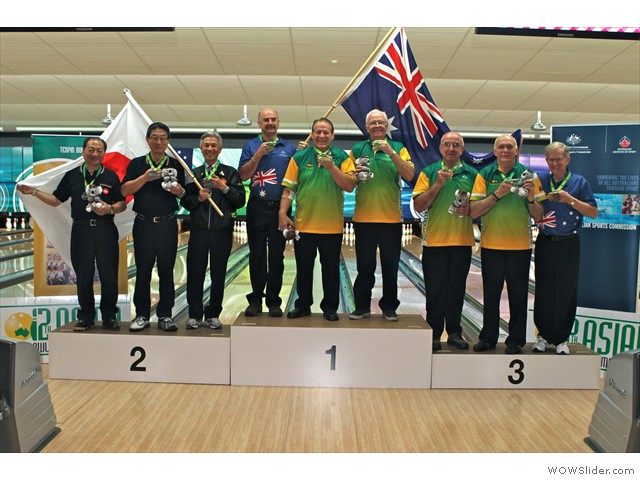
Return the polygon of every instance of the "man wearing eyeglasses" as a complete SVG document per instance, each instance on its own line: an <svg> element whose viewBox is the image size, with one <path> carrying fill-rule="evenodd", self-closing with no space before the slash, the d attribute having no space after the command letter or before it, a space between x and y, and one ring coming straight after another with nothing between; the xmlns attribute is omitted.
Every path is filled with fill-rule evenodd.
<svg viewBox="0 0 640 480"><path fill-rule="evenodd" d="M398 321L396 310L400 304L397 293L397 279L402 237L401 177L408 182L412 180L414 175L414 166L407 150L402 144L387 137L388 121L386 113L379 110L371 110L366 117L366 130L371 138L355 145L349 154L356 165L357 188L353 220L354 224L356 259L358 272L354 285L355 310L350 314L349 319L360 319L370 316L372 292L375 282L376 254L379 247L383 286L382 296L378 303L385 319L389 321ZM361 178L363 167L370 169L371 176L365 175Z"/></svg>
<svg viewBox="0 0 640 480"><path fill-rule="evenodd" d="M473 219L482 217L481 249L483 289L483 326L473 350L479 352L495 349L499 336L500 298L506 280L509 303L509 334L506 340L505 354L520 354L526 341L526 329L529 273L532 244L531 218L537 221L542 217L543 207L539 202L545 198L538 175L533 174L533 178L525 181L523 187L527 194L523 196L511 191L527 168L517 161L519 150L515 138L510 135L500 135L494 143L495 162L481 170L475 181L471 197L470 213Z"/></svg>
<svg viewBox="0 0 640 480"><path fill-rule="evenodd" d="M426 292L426 320L433 330L433 351L441 350L441 336L446 327L447 337L447 344L462 350L468 349L469 345L462 336L461 318L468 273L470 268L472 248L475 243L468 202L453 202L460 196L459 192L465 192L468 200L478 172L460 160L464 149L464 141L461 135L455 132L449 132L442 136L440 147L442 160L425 167L420 174L413 192L414 205L417 211L426 211L423 223L423 246L422 263Z"/></svg>
<svg viewBox="0 0 640 480"><path fill-rule="evenodd" d="M177 236L178 232L176 214L178 207L177 199L184 196L185 173L177 160L166 155L170 137L170 130L164 123L156 122L148 126L146 137L150 150L146 155L133 159L128 165L121 190L123 196L134 196L133 209L136 213L133 229L134 253L137 270L133 301L137 315L129 327L129 331L141 331L150 325L150 309L151 305L150 288L153 267L156 260L159 282L159 299L157 309L158 325L160 329L167 331L176 331L177 327L171 316L175 298L175 292L173 274L177 250ZM177 170L177 184L166 189L162 185L162 171L165 167Z"/></svg>

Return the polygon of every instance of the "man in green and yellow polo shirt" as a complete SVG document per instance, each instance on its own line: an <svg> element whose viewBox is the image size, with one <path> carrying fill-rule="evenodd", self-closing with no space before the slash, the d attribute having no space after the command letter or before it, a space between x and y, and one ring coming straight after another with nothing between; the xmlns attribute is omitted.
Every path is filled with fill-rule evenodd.
<svg viewBox="0 0 640 480"><path fill-rule="evenodd" d="M288 311L287 318L297 318L310 315L313 302L312 290L313 282L313 271L316 254L319 253L322 270L323 298L320 305L326 319L332 321L338 320L339 292L340 285L339 266L343 232L343 191L352 192L355 186L354 173L355 168L347 153L331 144L334 138L334 128L332 122L325 117L314 121L312 128L312 145L294 154L290 161L282 183L284 187L279 210L279 229L294 228L299 232L299 238L294 244L297 272L297 298L294 310ZM295 196L296 200L295 224L286 214Z"/></svg>
<svg viewBox="0 0 640 480"><path fill-rule="evenodd" d="M464 141L461 135L455 132L449 132L441 137L440 149L442 160L424 168L420 174L413 192L414 205L417 211L424 211L422 265L427 294L426 303L426 320L433 330L433 351L441 350L441 336L446 327L448 337L447 343L459 349L468 349L469 345L462 336L461 318L467 279L471 261L471 250L475 243L472 220L469 214L469 201L449 211L459 191L470 194L478 172L460 160L464 147Z"/></svg>
<svg viewBox="0 0 640 480"><path fill-rule="evenodd" d="M472 348L477 352L494 349L499 337L500 297L506 280L509 297L509 334L505 342L507 354L519 354L526 341L526 327L529 271L532 245L531 219L540 220L544 207L537 201L546 198L537 175L523 183L528 195L523 197L510 191L527 168L516 161L519 150L516 140L510 135L500 135L494 143L495 162L482 170L476 179L471 196L471 216L475 218L482 217L481 251L484 305L483 324L478 343Z"/></svg>
<svg viewBox="0 0 640 480"><path fill-rule="evenodd" d="M366 129L371 139L356 144L350 152L350 157L356 165L357 183L354 216L355 248L358 274L354 283L355 310L350 314L350 319L358 319L370 316L370 308L373 288L375 283L376 253L379 247L383 283L382 296L378 303L386 320L398 321L396 310L399 305L397 282L402 236L401 184L400 177L409 182L414 178L414 166L407 150L402 144L387 137L388 121L386 113L379 110L371 110L366 117ZM360 159L365 159L373 176L365 180L358 180L362 165L357 164Z"/></svg>

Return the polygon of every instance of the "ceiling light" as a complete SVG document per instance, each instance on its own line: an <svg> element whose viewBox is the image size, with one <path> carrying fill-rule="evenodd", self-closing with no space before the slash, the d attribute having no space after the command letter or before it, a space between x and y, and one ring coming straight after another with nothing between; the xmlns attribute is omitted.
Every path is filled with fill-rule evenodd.
<svg viewBox="0 0 640 480"><path fill-rule="evenodd" d="M537 122L531 126L531 129L535 131L543 131L547 129L546 125L544 125L541 121L541 111L538 111L537 120Z"/></svg>
<svg viewBox="0 0 640 480"><path fill-rule="evenodd" d="M244 117L237 121L237 125L240 126L250 126L252 123L250 119L248 117L248 106L244 104L243 116Z"/></svg>
<svg viewBox="0 0 640 480"><path fill-rule="evenodd" d="M102 119L101 122L103 125L107 126L111 124L113 120L113 118L111 115L111 104L108 104L107 107L107 116Z"/></svg>

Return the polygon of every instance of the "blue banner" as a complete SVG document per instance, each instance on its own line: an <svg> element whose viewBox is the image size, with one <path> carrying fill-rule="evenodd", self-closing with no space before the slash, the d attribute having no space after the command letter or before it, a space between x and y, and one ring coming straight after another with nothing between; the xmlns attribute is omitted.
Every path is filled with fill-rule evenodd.
<svg viewBox="0 0 640 480"><path fill-rule="evenodd" d="M596 219L585 219L581 240L580 281L578 303L579 307L626 312L636 312L638 300L638 261L640 240L640 129L640 124L626 125L552 126L552 140L563 142L572 148L569 170L585 177L592 187L598 206L598 215Z"/></svg>

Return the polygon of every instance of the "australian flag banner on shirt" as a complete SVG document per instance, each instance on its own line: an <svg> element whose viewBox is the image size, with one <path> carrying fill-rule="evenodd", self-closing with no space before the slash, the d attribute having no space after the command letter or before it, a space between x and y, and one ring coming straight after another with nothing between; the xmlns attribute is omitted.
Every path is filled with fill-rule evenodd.
<svg viewBox="0 0 640 480"><path fill-rule="evenodd" d="M441 137L450 130L429 91L413 55L403 28L395 28L364 67L339 102L364 134L368 135L365 128L365 119L368 112L376 108L385 112L389 118L388 135L391 139L402 142L408 150L415 166L415 180L424 167L441 159L439 148ZM496 159L492 151L484 155L474 155L464 151L462 159L479 170ZM520 130L512 134L520 146L522 138Z"/></svg>

